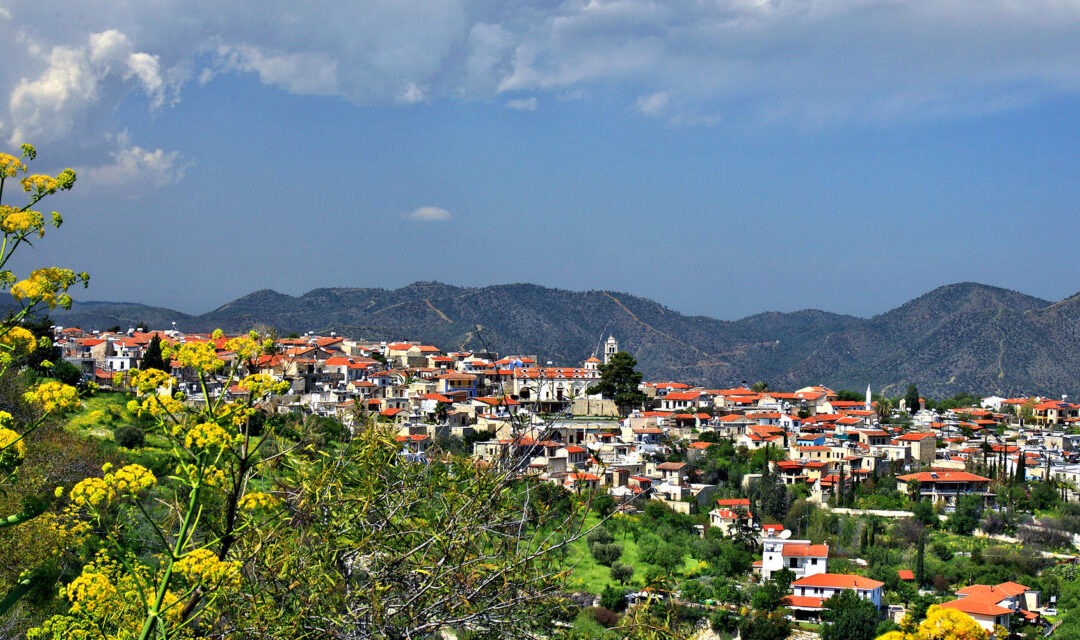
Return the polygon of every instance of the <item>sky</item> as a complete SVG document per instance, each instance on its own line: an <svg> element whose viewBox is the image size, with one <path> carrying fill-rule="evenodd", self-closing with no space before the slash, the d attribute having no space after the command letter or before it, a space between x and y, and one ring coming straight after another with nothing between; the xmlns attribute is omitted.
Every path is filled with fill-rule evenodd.
<svg viewBox="0 0 1080 640"><path fill-rule="evenodd" d="M572 290L614 290L645 296L683 313L735 320L758 312L815 308L869 318L944 284L974 280L1055 301L1080 292L1075 246L1080 230L1080 3L1076 0L600 0L285 2L0 0L0 32L8 45L0 74L0 140L9 152L28 141L39 149L32 172L78 171L77 186L42 203L66 221L14 261L17 274L47 263L91 273L91 285L75 299L138 302L201 314L260 288L295 295L320 287L398 287L429 279L467 287L524 282Z"/></svg>

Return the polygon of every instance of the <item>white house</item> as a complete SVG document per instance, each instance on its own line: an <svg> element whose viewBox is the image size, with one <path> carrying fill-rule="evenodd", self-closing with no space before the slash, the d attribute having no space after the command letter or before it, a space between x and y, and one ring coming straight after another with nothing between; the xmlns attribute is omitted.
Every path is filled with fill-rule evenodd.
<svg viewBox="0 0 1080 640"><path fill-rule="evenodd" d="M847 574L820 573L807 576L792 582L790 586L793 595L789 597L791 608L811 611L824 609L824 601L844 590L854 591L859 597L869 600L878 608L882 607L883 582L862 576Z"/></svg>
<svg viewBox="0 0 1080 640"><path fill-rule="evenodd" d="M768 579L775 573L786 568L794 573L796 580L807 576L827 572L828 544L812 544L807 540L799 540L785 539L778 537L765 537L763 541L763 553L761 571L762 579Z"/></svg>

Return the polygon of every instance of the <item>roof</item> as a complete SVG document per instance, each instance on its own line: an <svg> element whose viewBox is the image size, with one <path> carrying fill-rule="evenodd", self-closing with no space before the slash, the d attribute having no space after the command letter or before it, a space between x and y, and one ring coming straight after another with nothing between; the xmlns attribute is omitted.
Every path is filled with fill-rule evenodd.
<svg viewBox="0 0 1080 640"><path fill-rule="evenodd" d="M799 596L789 595L784 598L785 605L791 608L820 610L825 608L823 599L806 596Z"/></svg>
<svg viewBox="0 0 1080 640"><path fill-rule="evenodd" d="M1011 615L1012 610L987 601L968 598L962 598L957 600L941 603L939 606L950 609L957 610L970 615L981 615L988 616Z"/></svg>
<svg viewBox="0 0 1080 640"><path fill-rule="evenodd" d="M996 585L984 585L980 584L972 585L956 591L957 595L984 600L989 600L993 599L996 602L1006 598L1013 597L1024 593L1029 590L1029 587L1015 582L1006 582Z"/></svg>
<svg viewBox="0 0 1080 640"><path fill-rule="evenodd" d="M725 506L730 507L741 506L750 507L750 500L747 498L729 498L725 499L721 499L717 499L716 502L719 506Z"/></svg>
<svg viewBox="0 0 1080 640"><path fill-rule="evenodd" d="M929 483L950 482L982 482L989 483L991 479L967 472L961 471L928 471L915 473L897 477L898 480L908 482L916 480L923 484Z"/></svg>
<svg viewBox="0 0 1080 640"><path fill-rule="evenodd" d="M883 587L885 583L862 576L850 574L843 574L823 573L804 577L791 583L791 586L810 587L822 587L838 589L852 589L871 590Z"/></svg>
<svg viewBox="0 0 1080 640"><path fill-rule="evenodd" d="M902 569L897 571L898 579L906 581L911 581L915 580L915 576L913 571L908 569Z"/></svg>
<svg viewBox="0 0 1080 640"><path fill-rule="evenodd" d="M829 554L829 549L827 544L788 543L783 545L781 552L781 557L823 557L827 558Z"/></svg>
<svg viewBox="0 0 1080 640"><path fill-rule="evenodd" d="M657 470L670 471L677 471L682 469L687 466L685 462L665 462L657 465Z"/></svg>
<svg viewBox="0 0 1080 640"><path fill-rule="evenodd" d="M681 401L691 401L700 399L703 394L699 391L688 391L686 392L669 392L666 396L666 400Z"/></svg>
<svg viewBox="0 0 1080 640"><path fill-rule="evenodd" d="M919 432L910 432L912 433L907 433L896 438L896 440L903 441L920 441L929 438L936 438L935 433Z"/></svg>

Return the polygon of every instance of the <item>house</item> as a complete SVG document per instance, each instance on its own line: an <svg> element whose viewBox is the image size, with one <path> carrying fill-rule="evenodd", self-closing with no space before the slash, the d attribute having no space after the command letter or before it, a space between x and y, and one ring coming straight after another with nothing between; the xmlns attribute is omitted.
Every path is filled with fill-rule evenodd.
<svg viewBox="0 0 1080 640"><path fill-rule="evenodd" d="M722 498L716 501L716 507L708 513L708 522L710 526L718 528L725 535L730 535L751 524L750 499L746 498Z"/></svg>
<svg viewBox="0 0 1080 640"><path fill-rule="evenodd" d="M476 376L466 373L454 371L439 375L434 377L437 382L436 392L442 394L449 394L457 392L465 392L466 397L471 398L476 396L477 387L476 382Z"/></svg>
<svg viewBox="0 0 1080 640"><path fill-rule="evenodd" d="M826 573L829 550L827 544L813 544L807 540L796 540L779 537L765 537L762 542L763 550L761 573L763 579L768 579L775 573L783 569L791 570L797 579L821 573Z"/></svg>
<svg viewBox="0 0 1080 640"><path fill-rule="evenodd" d="M872 602L877 608L881 608L884 583L867 577L849 574L816 573L794 581L790 585L792 594L788 599L788 606L793 609L807 611L820 611L824 609L824 601L845 590L853 591L860 597Z"/></svg>
<svg viewBox="0 0 1080 640"><path fill-rule="evenodd" d="M988 632L993 632L995 625L1010 629L1010 621L1013 614L1020 614L1030 619L1035 616L1027 610L1039 608L1039 593L1024 585L1013 582L1007 582L996 585L986 585L976 584L956 591L958 599L942 603L942 607L958 610L971 616Z"/></svg>
<svg viewBox="0 0 1080 640"><path fill-rule="evenodd" d="M979 495L985 499L993 495L989 490L991 479L963 471L941 470L933 470L898 476L898 489L902 493L907 493L914 482L918 483L920 497L928 499L936 503L942 503L948 506L955 506L959 497L966 495Z"/></svg>
<svg viewBox="0 0 1080 640"><path fill-rule="evenodd" d="M937 441L936 434L929 432L908 432L894 439L894 442L899 445L910 447L910 459L914 462L922 466L929 466L933 463L936 452Z"/></svg>

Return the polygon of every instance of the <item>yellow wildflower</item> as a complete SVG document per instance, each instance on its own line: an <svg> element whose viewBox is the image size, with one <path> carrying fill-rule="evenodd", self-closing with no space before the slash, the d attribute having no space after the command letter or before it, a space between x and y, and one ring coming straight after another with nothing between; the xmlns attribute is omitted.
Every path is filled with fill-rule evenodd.
<svg viewBox="0 0 1080 640"><path fill-rule="evenodd" d="M18 354L25 354L34 351L37 347L37 341L33 334L28 330L19 326L13 326L0 336L0 347L7 348Z"/></svg>
<svg viewBox="0 0 1080 640"><path fill-rule="evenodd" d="M189 342L180 346L177 350L175 358L182 367L191 367L205 373L212 373L224 367L224 362L218 357L213 343L205 342Z"/></svg>
<svg viewBox="0 0 1080 640"><path fill-rule="evenodd" d="M84 273L77 274L69 269L54 267L45 267L33 271L28 278L17 282L11 287L11 295L18 301L31 304L42 302L53 308L59 306L70 309L71 297L66 293L70 286L80 281L88 283L88 275Z"/></svg>
<svg viewBox="0 0 1080 640"><path fill-rule="evenodd" d="M218 340L224 337L224 332L220 328L216 328L211 335L211 339Z"/></svg>
<svg viewBox="0 0 1080 640"><path fill-rule="evenodd" d="M8 177L14 177L20 172L25 172L27 169L26 165L22 163L20 159L5 153L0 153L0 179Z"/></svg>
<svg viewBox="0 0 1080 640"><path fill-rule="evenodd" d="M210 549L198 549L186 555L175 563L174 570L192 584L198 584L207 588L230 587L237 587L241 584L240 563L235 561L221 561Z"/></svg>
<svg viewBox="0 0 1080 640"><path fill-rule="evenodd" d="M77 483L70 492L70 501L77 507L96 507L111 502L115 497L115 490L102 478L86 478Z"/></svg>
<svg viewBox="0 0 1080 640"><path fill-rule="evenodd" d="M72 604L70 613L79 613L83 611L91 615L100 612L105 613L113 604L113 600L117 595L117 590L105 574L98 572L97 567L92 563L83 568L83 572L64 588L64 594Z"/></svg>
<svg viewBox="0 0 1080 640"><path fill-rule="evenodd" d="M253 491L247 493L239 500L238 505L242 510L253 511L263 509L271 509L279 505L279 500L270 494L262 492Z"/></svg>
<svg viewBox="0 0 1080 640"><path fill-rule="evenodd" d="M236 337L225 342L225 349L236 353L239 358L247 360L260 354L261 348L260 343L250 335Z"/></svg>
<svg viewBox="0 0 1080 640"><path fill-rule="evenodd" d="M232 445L233 436L218 424L208 422L195 425L185 436L184 445L194 451L217 449L222 450Z"/></svg>
<svg viewBox="0 0 1080 640"><path fill-rule="evenodd" d="M68 615L54 615L37 627L28 630L26 636L28 640L98 640L102 637L101 632L93 620L73 617Z"/></svg>
<svg viewBox="0 0 1080 640"><path fill-rule="evenodd" d="M38 405L47 413L56 413L76 409L81 405L76 388L57 381L49 381L39 385L24 394L24 399L29 403Z"/></svg>
<svg viewBox="0 0 1080 640"><path fill-rule="evenodd" d="M170 415L177 416L183 411L184 407L180 401L173 397L165 395L155 395L146 396L142 401L133 400L128 402L127 407L130 412L140 416L147 414L156 418L164 418Z"/></svg>
<svg viewBox="0 0 1080 640"><path fill-rule="evenodd" d="M55 193L59 187L59 183L54 177L41 174L34 174L31 176L26 176L23 180L23 191L32 191L38 193Z"/></svg>
<svg viewBox="0 0 1080 640"><path fill-rule="evenodd" d="M232 425L239 428L245 425L250 417L255 413L256 409L239 403L230 403L224 407L220 416L223 419L228 419Z"/></svg>
<svg viewBox="0 0 1080 640"><path fill-rule="evenodd" d="M157 369L147 369L132 373L130 382L131 386L137 389L139 393L143 394L155 392L159 387L171 387L174 381L170 374Z"/></svg>
<svg viewBox="0 0 1080 640"><path fill-rule="evenodd" d="M131 464L118 469L115 473L107 474L104 479L117 493L136 493L145 489L155 486L157 482L155 476L146 468L138 464Z"/></svg>
<svg viewBox="0 0 1080 640"><path fill-rule="evenodd" d="M20 434L12 430L5 427L0 427L0 477L9 472L19 465L25 457L27 452L26 446Z"/></svg>
<svg viewBox="0 0 1080 640"><path fill-rule="evenodd" d="M268 393L278 394L282 394L288 391L289 387L289 383L284 381L278 381L269 375L265 374L252 374L244 378L239 382L239 386L248 391L253 399L257 399Z"/></svg>
<svg viewBox="0 0 1080 640"><path fill-rule="evenodd" d="M44 218L40 212L32 210L26 210L6 205L0 205L0 231L12 234L25 234L34 232L44 236Z"/></svg>

